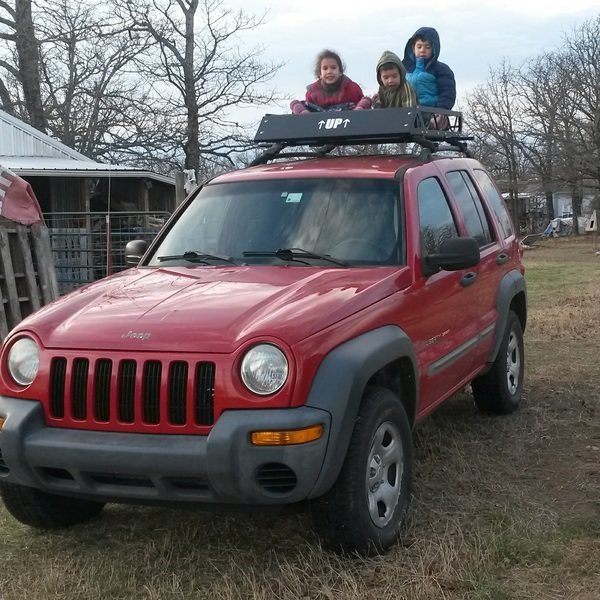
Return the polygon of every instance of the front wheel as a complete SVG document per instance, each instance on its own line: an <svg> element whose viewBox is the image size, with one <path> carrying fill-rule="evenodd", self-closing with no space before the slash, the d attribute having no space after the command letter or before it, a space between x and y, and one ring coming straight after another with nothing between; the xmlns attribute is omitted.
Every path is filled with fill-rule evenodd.
<svg viewBox="0 0 600 600"><path fill-rule="evenodd" d="M524 354L523 335L520 321L515 313L510 311L500 347L494 363L489 371L473 380L472 385L473 394L476 406L483 412L499 414L508 414L517 409L520 403L522 391L525 359Z"/></svg>
<svg viewBox="0 0 600 600"><path fill-rule="evenodd" d="M105 503L51 494L47 493L37 489L4 482L0 484L0 495L9 513L21 523L40 529L59 529L88 521L99 514Z"/></svg>
<svg viewBox="0 0 600 600"><path fill-rule="evenodd" d="M383 553L393 545L399 534L409 505L412 474L412 437L410 425L403 406L395 394L385 388L368 388L363 397L345 461L337 481L327 494L312 503L311 512L315 528L329 546L344 552L366 555Z"/></svg>

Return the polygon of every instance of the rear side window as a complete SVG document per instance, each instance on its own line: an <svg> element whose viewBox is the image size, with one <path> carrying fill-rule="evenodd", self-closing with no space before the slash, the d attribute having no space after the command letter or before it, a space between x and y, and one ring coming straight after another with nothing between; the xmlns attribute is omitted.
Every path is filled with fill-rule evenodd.
<svg viewBox="0 0 600 600"><path fill-rule="evenodd" d="M429 178L420 182L418 189L418 199L420 226L421 241L423 256L427 256L439 252L441 246L445 240L459 236L448 202L439 182L434 178Z"/></svg>
<svg viewBox="0 0 600 600"><path fill-rule="evenodd" d="M487 220L487 218L479 197L467 172L465 171L448 172L446 176L463 216L468 236L476 239L480 247L490 244L493 240Z"/></svg>
<svg viewBox="0 0 600 600"><path fill-rule="evenodd" d="M474 172L475 177L483 192L486 198L490 204L500 224L503 237L506 238L513 234L513 228L510 216L503 200L497 190L494 184L487 173L477 168Z"/></svg>

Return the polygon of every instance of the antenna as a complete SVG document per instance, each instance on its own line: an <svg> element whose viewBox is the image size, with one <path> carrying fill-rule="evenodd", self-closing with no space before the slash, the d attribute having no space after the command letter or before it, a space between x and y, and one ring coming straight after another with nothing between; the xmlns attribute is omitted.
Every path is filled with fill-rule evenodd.
<svg viewBox="0 0 600 600"><path fill-rule="evenodd" d="M110 221L111 211L111 170L110 153L112 149L112 143L110 140L108 143L109 152L108 175L107 198L106 228L106 276L112 275L112 254L111 231L111 225ZM111 137L108 139L112 139L112 135Z"/></svg>

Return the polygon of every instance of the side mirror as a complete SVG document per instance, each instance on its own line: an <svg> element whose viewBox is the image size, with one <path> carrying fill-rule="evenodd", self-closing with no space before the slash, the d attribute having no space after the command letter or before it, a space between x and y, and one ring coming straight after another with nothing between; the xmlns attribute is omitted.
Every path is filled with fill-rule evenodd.
<svg viewBox="0 0 600 600"><path fill-rule="evenodd" d="M137 266L148 247L148 243L144 240L136 239L138 240L133 240L127 243L125 247L125 262L127 266Z"/></svg>
<svg viewBox="0 0 600 600"><path fill-rule="evenodd" d="M424 275L432 275L440 270L454 271L459 270L477 265L480 260L480 252L478 242L473 238L449 238L443 242L439 253L433 254L424 258Z"/></svg>

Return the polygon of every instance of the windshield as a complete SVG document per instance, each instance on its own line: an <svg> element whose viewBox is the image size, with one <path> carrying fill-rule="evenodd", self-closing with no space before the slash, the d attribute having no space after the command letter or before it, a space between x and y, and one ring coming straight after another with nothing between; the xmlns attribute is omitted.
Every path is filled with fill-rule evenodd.
<svg viewBox="0 0 600 600"><path fill-rule="evenodd" d="M186 264L186 257L203 256L222 257L211 264L228 264L223 259L245 264L281 264L287 260L293 265L332 264L327 258L339 259L341 265L382 264L398 264L400 256L398 182L378 179L282 179L276 180L215 184L205 186L169 230L150 260L149 265ZM203 259L194 262L204 264L207 260Z"/></svg>

